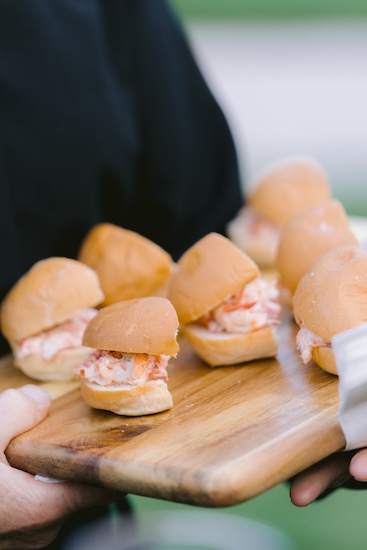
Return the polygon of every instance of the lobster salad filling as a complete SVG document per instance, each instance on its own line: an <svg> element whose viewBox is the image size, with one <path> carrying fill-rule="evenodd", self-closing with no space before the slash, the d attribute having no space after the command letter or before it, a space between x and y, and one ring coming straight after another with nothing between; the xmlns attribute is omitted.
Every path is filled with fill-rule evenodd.
<svg viewBox="0 0 367 550"><path fill-rule="evenodd" d="M327 347L331 347L331 343L326 341L311 331L303 325L301 325L296 337L297 348L300 352L301 358L304 364L306 364L311 361L312 357L312 352L313 348L322 346Z"/></svg>
<svg viewBox="0 0 367 550"><path fill-rule="evenodd" d="M210 331L215 332L242 333L246 333L258 330L273 325L279 324L280 320L281 308L279 301L279 291L276 280L268 281L259 277L248 284L242 289L233 295L202 317L198 322L203 325Z"/></svg>
<svg viewBox="0 0 367 550"><path fill-rule="evenodd" d="M90 320L97 314L96 308L85 308L74 315L66 321L40 333L25 339L20 342L17 351L18 358L23 358L33 355L40 355L44 360L49 360L62 350L76 348L82 346L82 341L85 329Z"/></svg>
<svg viewBox="0 0 367 550"><path fill-rule="evenodd" d="M168 380L167 367L170 356L166 355L155 355L140 353L124 353L115 351L95 350L87 358L75 371L75 375L77 379L83 379L87 382L97 384L101 386L116 386L124 384L135 386L146 382L150 380Z"/></svg>

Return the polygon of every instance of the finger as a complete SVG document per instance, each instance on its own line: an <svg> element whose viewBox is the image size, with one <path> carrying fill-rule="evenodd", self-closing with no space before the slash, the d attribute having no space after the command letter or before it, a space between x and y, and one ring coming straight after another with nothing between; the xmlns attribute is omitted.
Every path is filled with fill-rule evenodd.
<svg viewBox="0 0 367 550"><path fill-rule="evenodd" d="M355 454L351 462L350 467L350 473L356 480L366 482L367 480L367 449L363 449Z"/></svg>
<svg viewBox="0 0 367 550"><path fill-rule="evenodd" d="M349 453L342 453L329 457L304 471L293 479L290 490L290 495L292 503L301 507L306 506L313 502L331 488L335 488L345 483L350 476L349 471L349 467L350 457Z"/></svg>
<svg viewBox="0 0 367 550"><path fill-rule="evenodd" d="M75 512L92 506L111 503L122 498L127 495L103 488L94 487L75 483L66 483L57 487L53 485L53 491L62 491L62 499L67 505L67 513Z"/></svg>
<svg viewBox="0 0 367 550"><path fill-rule="evenodd" d="M47 414L51 402L50 397L47 393L38 386L29 384L17 389L8 389L0 393L0 416L2 420L1 424L0 439L0 450L4 451L11 439L37 425Z"/></svg>
<svg viewBox="0 0 367 550"><path fill-rule="evenodd" d="M37 543L45 537L51 540L44 540L44 545L48 544L56 535L63 520L74 512L94 506L107 504L116 500L118 496L111 491L71 483L51 484L35 480L34 476L23 471L15 469L0 463L0 491L2 495L11 495L10 499L0 503L0 515L2 519L0 523L0 538L5 533L25 535L28 539L37 536ZM13 548L29 548L26 544L19 544Z"/></svg>
<svg viewBox="0 0 367 550"><path fill-rule="evenodd" d="M70 514L89 507L97 505L106 504L118 500L126 495L102 488L69 482L55 484L36 480L33 475L27 473L20 470L8 468L6 478L0 484L5 493L12 490L13 496L13 504L18 498L17 509L24 507L26 511L22 518L23 522L26 515L35 513L40 517L45 524L54 522ZM36 511L32 503L37 503ZM34 519L32 516L31 523ZM16 492L13 488L17 488Z"/></svg>

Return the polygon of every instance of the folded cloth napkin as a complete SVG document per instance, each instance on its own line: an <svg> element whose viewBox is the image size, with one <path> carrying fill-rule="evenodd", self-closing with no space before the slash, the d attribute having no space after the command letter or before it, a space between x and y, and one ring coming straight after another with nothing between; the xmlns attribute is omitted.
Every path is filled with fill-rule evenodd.
<svg viewBox="0 0 367 550"><path fill-rule="evenodd" d="M367 322L358 327L343 332L336 335L332 338L332 346L335 356L339 380L339 394L340 398L339 415L339 422L345 436L346 442L345 450L350 450L367 447Z"/></svg>

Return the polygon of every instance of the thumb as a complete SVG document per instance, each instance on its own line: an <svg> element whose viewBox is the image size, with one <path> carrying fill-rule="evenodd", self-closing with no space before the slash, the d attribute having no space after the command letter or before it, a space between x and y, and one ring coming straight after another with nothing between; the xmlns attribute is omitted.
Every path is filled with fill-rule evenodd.
<svg viewBox="0 0 367 550"><path fill-rule="evenodd" d="M30 384L16 389L7 389L0 393L0 416L2 425L0 435L0 451L4 451L9 443L11 439L35 426L47 416L51 401L50 395L36 385Z"/></svg>
<svg viewBox="0 0 367 550"><path fill-rule="evenodd" d="M367 481L367 449L362 449L355 454L351 461L350 466L350 472L353 477L358 481Z"/></svg>

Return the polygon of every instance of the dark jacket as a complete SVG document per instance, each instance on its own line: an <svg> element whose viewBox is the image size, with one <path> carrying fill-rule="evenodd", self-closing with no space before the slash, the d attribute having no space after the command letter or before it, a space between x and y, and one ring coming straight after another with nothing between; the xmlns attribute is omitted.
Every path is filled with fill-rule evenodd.
<svg viewBox="0 0 367 550"><path fill-rule="evenodd" d="M168 7L159 0L51 0L0 0L0 247L1 253L0 298L35 261L53 255L75 257L82 239L88 230L98 222L108 221L141 233L159 244L176 258L191 244L209 231L224 232L225 226L243 204L235 149L229 129L222 112L207 86L192 56L183 32Z"/></svg>

